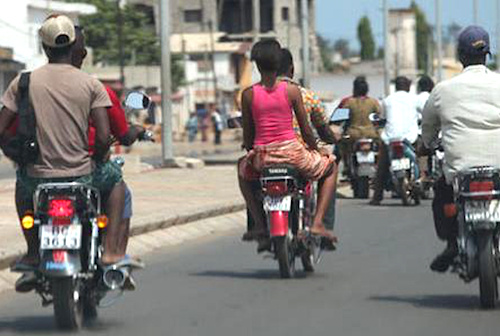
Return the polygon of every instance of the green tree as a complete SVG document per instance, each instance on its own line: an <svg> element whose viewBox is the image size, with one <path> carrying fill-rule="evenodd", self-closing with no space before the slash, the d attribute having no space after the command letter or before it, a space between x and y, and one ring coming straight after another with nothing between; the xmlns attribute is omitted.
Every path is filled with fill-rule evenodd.
<svg viewBox="0 0 500 336"><path fill-rule="evenodd" d="M324 70L328 72L332 72L334 70L334 66L332 62L331 55L332 57L332 48L331 48L329 40L325 38L318 34L317 36L318 46L320 50L320 54L322 63Z"/></svg>
<svg viewBox="0 0 500 336"><path fill-rule="evenodd" d="M360 19L357 29L357 34L361 47L360 55L362 60L373 60L375 57L375 43L373 35L369 18L365 16Z"/></svg>
<svg viewBox="0 0 500 336"><path fill-rule="evenodd" d="M97 13L89 16L84 16L80 17L80 22L85 31L87 45L93 49L94 62L106 65L119 65L118 15L116 0L65 0L68 2L82 2L91 4L97 7ZM145 12L135 5L128 4L122 7L124 59L126 65L159 65L161 62L161 56L159 39L156 33L153 19L149 17ZM172 59L172 89L175 91L183 83L184 77L184 71L180 61L180 57L174 56Z"/></svg>
<svg viewBox="0 0 500 336"><path fill-rule="evenodd" d="M415 13L416 19L416 41L417 59L418 69L424 72L427 72L428 68L429 52L429 48L431 36L431 29L427 21L425 14L413 0L411 6L411 7Z"/></svg>

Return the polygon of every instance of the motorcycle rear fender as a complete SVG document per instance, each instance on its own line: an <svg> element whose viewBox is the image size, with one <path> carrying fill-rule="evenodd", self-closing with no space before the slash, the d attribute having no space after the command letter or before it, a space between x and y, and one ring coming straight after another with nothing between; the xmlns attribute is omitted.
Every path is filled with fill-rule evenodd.
<svg viewBox="0 0 500 336"><path fill-rule="evenodd" d="M82 269L81 261L80 250L42 250L41 253L41 257L40 262L39 271L43 274L50 277L65 277L72 276L79 273Z"/></svg>
<svg viewBox="0 0 500 336"><path fill-rule="evenodd" d="M270 211L269 214L270 233L271 237L276 237L285 236L288 234L289 224L289 211Z"/></svg>

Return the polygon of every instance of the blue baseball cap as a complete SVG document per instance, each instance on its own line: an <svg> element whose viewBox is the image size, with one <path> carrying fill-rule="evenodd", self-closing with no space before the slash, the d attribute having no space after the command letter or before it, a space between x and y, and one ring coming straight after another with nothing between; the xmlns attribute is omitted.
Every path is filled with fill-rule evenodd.
<svg viewBox="0 0 500 336"><path fill-rule="evenodd" d="M471 25L462 30L458 38L458 51L466 55L475 56L479 56L491 53L490 52L490 40L488 32L481 27L477 26Z"/></svg>

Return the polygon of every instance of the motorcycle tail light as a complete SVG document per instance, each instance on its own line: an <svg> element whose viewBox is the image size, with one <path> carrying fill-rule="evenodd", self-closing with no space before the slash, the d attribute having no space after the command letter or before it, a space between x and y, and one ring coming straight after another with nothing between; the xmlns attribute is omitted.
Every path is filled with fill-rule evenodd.
<svg viewBox="0 0 500 336"><path fill-rule="evenodd" d="M473 181L469 183L469 192L472 193L477 193L477 195L473 195L470 197L474 199L485 200L491 200L493 197L492 192L494 189L494 182L492 181Z"/></svg>
<svg viewBox="0 0 500 336"><path fill-rule="evenodd" d="M358 143L358 147L360 151L366 152L371 150L371 142L369 141L359 141Z"/></svg>
<svg viewBox="0 0 500 336"><path fill-rule="evenodd" d="M393 157L397 158L401 158L404 157L404 143L401 141L397 141L395 142L391 142L390 146L391 146L392 153Z"/></svg>
<svg viewBox="0 0 500 336"><path fill-rule="evenodd" d="M278 182L270 182L266 183L265 187L265 191L267 195L274 196L280 196L284 195L288 193L288 186L286 181L282 181Z"/></svg>
<svg viewBox="0 0 500 336"><path fill-rule="evenodd" d="M75 211L73 201L70 199L49 199L48 215L53 218L53 224L57 225L70 224L71 219L74 215Z"/></svg>

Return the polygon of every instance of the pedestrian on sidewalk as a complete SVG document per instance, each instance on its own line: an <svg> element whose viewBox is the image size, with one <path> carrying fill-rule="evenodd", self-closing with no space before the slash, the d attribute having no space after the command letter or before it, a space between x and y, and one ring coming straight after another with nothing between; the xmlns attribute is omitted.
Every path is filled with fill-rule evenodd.
<svg viewBox="0 0 500 336"><path fill-rule="evenodd" d="M198 131L198 118L196 115L196 113L192 112L186 124L186 130L188 134L188 141L191 143L195 141Z"/></svg>
<svg viewBox="0 0 500 336"><path fill-rule="evenodd" d="M215 104L211 104L210 107L210 113L215 136L214 137L214 144L216 145L220 145L221 143L221 138L223 127L223 123L222 118L219 112L216 108Z"/></svg>

